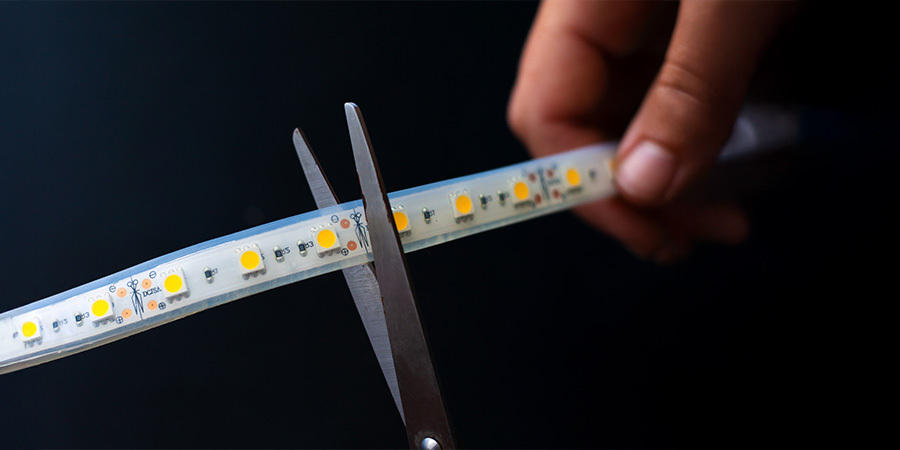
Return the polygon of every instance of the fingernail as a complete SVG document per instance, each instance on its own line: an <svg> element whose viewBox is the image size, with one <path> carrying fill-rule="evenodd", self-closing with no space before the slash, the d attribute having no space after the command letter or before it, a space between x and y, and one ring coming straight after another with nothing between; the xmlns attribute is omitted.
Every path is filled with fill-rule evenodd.
<svg viewBox="0 0 900 450"><path fill-rule="evenodd" d="M649 202L655 202L663 198L674 176L676 165L674 157L667 151L655 143L648 141L643 141L619 164L616 174L616 180L620 189L633 198Z"/></svg>

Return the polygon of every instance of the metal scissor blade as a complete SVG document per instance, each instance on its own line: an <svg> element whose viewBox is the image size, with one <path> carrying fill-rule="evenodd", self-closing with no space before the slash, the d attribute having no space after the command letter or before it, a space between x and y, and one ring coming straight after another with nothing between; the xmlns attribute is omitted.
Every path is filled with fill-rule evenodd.
<svg viewBox="0 0 900 450"><path fill-rule="evenodd" d="M333 189L321 169L318 160L312 151L307 139L301 130L298 128L294 130L293 140L295 148L306 178L314 197L315 203L319 209L336 205L339 203Z"/></svg>
<svg viewBox="0 0 900 450"><path fill-rule="evenodd" d="M358 107L352 103L346 103L345 108L357 172L361 185L370 238L385 314L406 420L407 433L411 449L429 445L427 439L436 440L442 449L456 448L422 325L408 272L404 253L394 223L389 203L364 121Z"/></svg>
<svg viewBox="0 0 900 450"><path fill-rule="evenodd" d="M371 264L346 268L342 271L388 386L401 418L406 423L401 400L394 362L387 331L380 291ZM330 184L321 169L317 159L301 130L295 129L293 139L296 151L318 208L322 208L339 204L338 200Z"/></svg>

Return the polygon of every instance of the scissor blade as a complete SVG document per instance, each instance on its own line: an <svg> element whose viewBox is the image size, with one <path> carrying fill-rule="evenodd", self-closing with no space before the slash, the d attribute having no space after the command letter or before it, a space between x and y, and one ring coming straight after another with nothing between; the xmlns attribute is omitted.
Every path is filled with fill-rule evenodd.
<svg viewBox="0 0 900 450"><path fill-rule="evenodd" d="M357 172L361 186L372 250L384 307L385 315L406 421L408 437L411 448L419 448L425 438L435 439L443 449L455 448L448 418L423 329L407 268L405 257L394 223L389 203L364 121L358 107L352 103L346 103L345 108Z"/></svg>
<svg viewBox="0 0 900 450"><path fill-rule="evenodd" d="M314 197L315 203L319 209L336 205L339 203L334 191L321 169L318 161L302 131L298 128L294 130L293 140L295 148L306 178Z"/></svg>
<svg viewBox="0 0 900 450"><path fill-rule="evenodd" d="M388 386L402 420L405 420L390 343L388 335L379 287L370 264L365 264L342 269L342 271ZM333 189L321 169L317 159L302 131L295 128L293 140L298 157L318 208L325 208L339 203Z"/></svg>

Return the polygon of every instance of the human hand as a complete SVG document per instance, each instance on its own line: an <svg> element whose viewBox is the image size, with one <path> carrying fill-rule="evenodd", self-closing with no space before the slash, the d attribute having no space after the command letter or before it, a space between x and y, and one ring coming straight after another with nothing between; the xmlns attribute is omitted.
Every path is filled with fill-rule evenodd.
<svg viewBox="0 0 900 450"><path fill-rule="evenodd" d="M615 157L614 174L619 196L579 207L575 211L588 222L618 239L639 256L665 263L685 257L694 241L738 243L746 237L749 221L737 205L696 203L682 197L686 187L712 165L732 128L760 55L780 24L796 7L791 3L687 0L681 2L673 32L658 26L659 12L670 5L635 1L611 2L556 0L542 3L526 43L508 109L509 125L534 156L542 156L615 137L637 107Z"/></svg>

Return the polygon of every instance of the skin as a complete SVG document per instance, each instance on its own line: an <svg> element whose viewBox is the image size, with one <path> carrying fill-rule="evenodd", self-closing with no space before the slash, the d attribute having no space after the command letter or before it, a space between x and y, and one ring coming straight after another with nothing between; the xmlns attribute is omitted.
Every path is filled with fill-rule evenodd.
<svg viewBox="0 0 900 450"><path fill-rule="evenodd" d="M705 203L683 197L684 191L712 165L730 133L759 58L780 25L796 9L794 3L739 1L681 1L672 30L663 20L674 4L631 1L546 0L540 7L525 46L508 109L509 126L536 158L584 145L616 138L627 124L613 167L619 196L580 207L575 212L592 225L616 238L637 255L663 263L673 262L687 255L693 242L702 241L737 244L746 238L749 227L745 213L737 205Z"/></svg>

